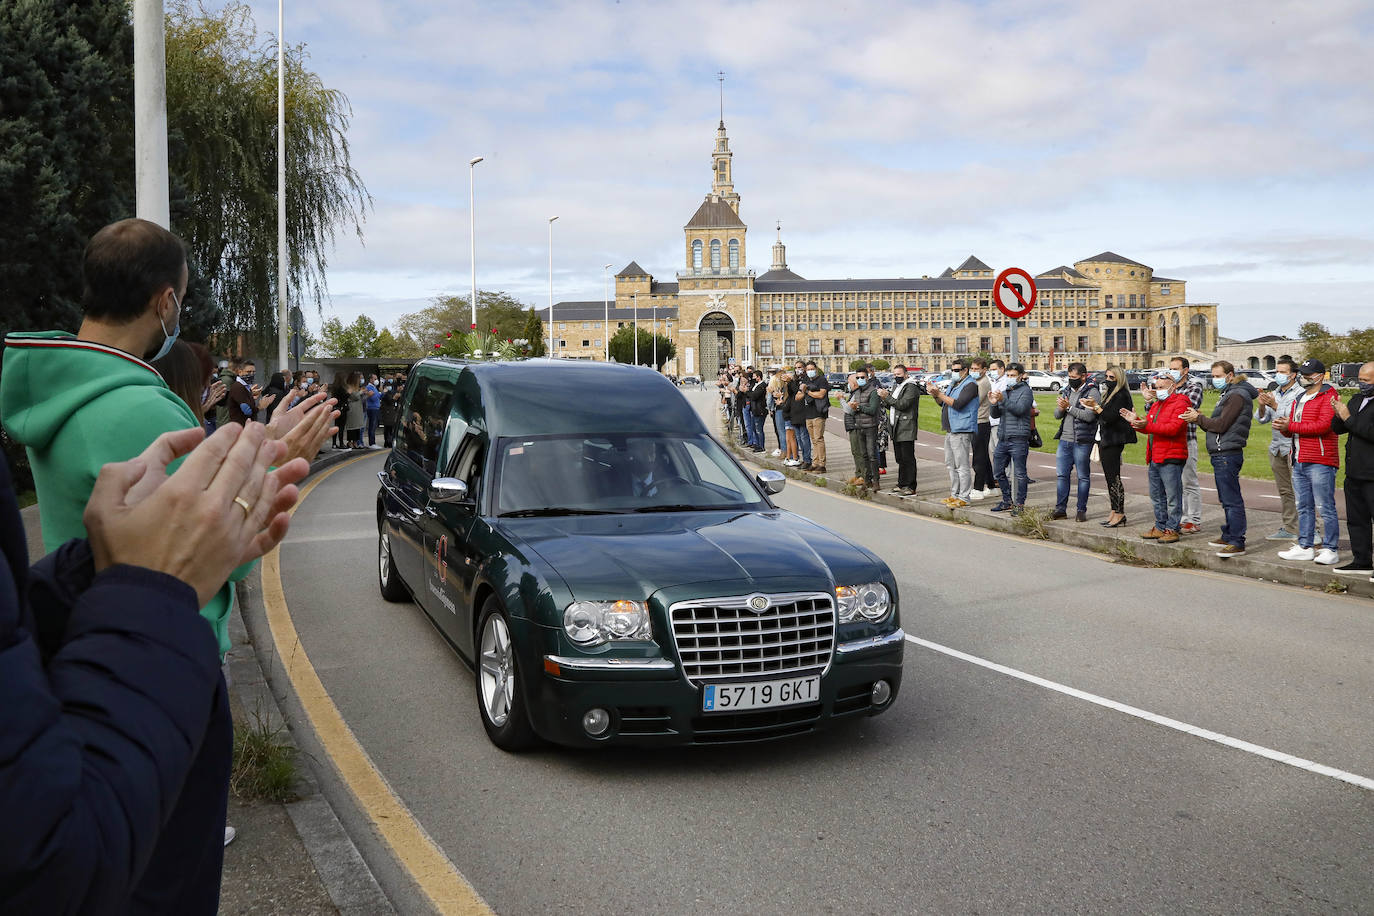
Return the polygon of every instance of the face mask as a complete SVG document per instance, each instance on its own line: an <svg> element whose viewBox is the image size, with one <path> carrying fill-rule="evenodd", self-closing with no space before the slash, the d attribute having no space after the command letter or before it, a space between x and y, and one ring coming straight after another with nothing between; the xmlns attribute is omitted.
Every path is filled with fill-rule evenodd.
<svg viewBox="0 0 1374 916"><path fill-rule="evenodd" d="M1071 378L1068 380L1071 388L1077 389L1083 384L1084 378Z"/></svg>
<svg viewBox="0 0 1374 916"><path fill-rule="evenodd" d="M1001 376L1001 372L996 369L990 369L988 373L989 380L995 381L999 380Z"/></svg>
<svg viewBox="0 0 1374 916"><path fill-rule="evenodd" d="M983 374L982 370L972 370L970 373L971 377L976 380L982 378Z"/></svg>
<svg viewBox="0 0 1374 916"><path fill-rule="evenodd" d="M1367 397L1374 397L1374 383L1364 382L1358 382L1358 388L1362 394Z"/></svg>
<svg viewBox="0 0 1374 916"><path fill-rule="evenodd" d="M857 385L861 387L867 385L867 378L858 378L856 381Z"/></svg>
<svg viewBox="0 0 1374 916"><path fill-rule="evenodd" d="M1275 373L1274 378L1277 384L1281 387L1288 385L1291 380L1291 376L1285 373Z"/></svg>
<svg viewBox="0 0 1374 916"><path fill-rule="evenodd" d="M1008 387L1013 388L1020 384L1022 380L1018 377L1014 376L1008 376Z"/></svg>
<svg viewBox="0 0 1374 916"><path fill-rule="evenodd" d="M1155 389L1160 396L1168 397L1170 393L1170 386L1167 384L1156 384Z"/></svg>
<svg viewBox="0 0 1374 916"><path fill-rule="evenodd" d="M1301 381L1304 387L1314 387L1322 382L1322 376L1302 376Z"/></svg>
<svg viewBox="0 0 1374 916"><path fill-rule="evenodd" d="M1183 375L1182 370L1170 369L1169 372L1170 377L1176 382L1181 381Z"/></svg>
<svg viewBox="0 0 1374 916"><path fill-rule="evenodd" d="M162 318L158 317L164 333L164 340L161 346L151 360L156 361L167 355L179 336L179 320L181 308L179 300L172 290L173 299L177 306L177 321L172 331L168 333Z"/></svg>
<svg viewBox="0 0 1374 916"><path fill-rule="evenodd" d="M1227 385L1226 379L1213 377L1211 380L1212 387L1217 390L1223 390Z"/></svg>
<svg viewBox="0 0 1374 916"><path fill-rule="evenodd" d="M903 375L901 376L894 376L894 383L898 385L902 384L907 378Z"/></svg>
<svg viewBox="0 0 1374 916"><path fill-rule="evenodd" d="M806 373L808 377L814 378L817 374L817 370L813 369L809 369Z"/></svg>

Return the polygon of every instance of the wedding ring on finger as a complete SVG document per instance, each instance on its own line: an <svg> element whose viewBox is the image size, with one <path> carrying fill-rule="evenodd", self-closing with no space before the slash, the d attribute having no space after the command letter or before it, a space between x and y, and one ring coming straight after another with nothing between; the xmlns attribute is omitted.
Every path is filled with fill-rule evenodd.
<svg viewBox="0 0 1374 916"><path fill-rule="evenodd" d="M251 504L241 496L235 496L233 502L235 503L243 509L246 519L251 513Z"/></svg>

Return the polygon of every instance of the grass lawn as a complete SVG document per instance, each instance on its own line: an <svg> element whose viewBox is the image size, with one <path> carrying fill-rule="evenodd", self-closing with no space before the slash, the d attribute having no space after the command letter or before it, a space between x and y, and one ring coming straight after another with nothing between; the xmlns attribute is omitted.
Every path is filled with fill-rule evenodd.
<svg viewBox="0 0 1374 916"><path fill-rule="evenodd" d="M1241 476L1272 481L1272 472L1269 464L1268 447L1271 440L1271 429L1270 425L1253 422L1245 450ZM1053 416L1057 396L1047 392L1038 392L1035 397L1041 413L1037 418L1037 426L1044 445L1036 451L1053 455L1059 443L1053 438L1059 423ZM930 397L921 397L919 404L919 429L940 435L940 408ZM1145 435L1138 432L1138 441L1125 447L1122 458L1124 463L1141 465L1145 463ZM1198 467L1201 472L1212 474L1212 468L1205 444L1204 435L1200 430L1198 436L1199 454ZM1206 390L1201 410L1204 415L1210 415L1220 395L1215 390ZM1136 412L1143 414L1145 409L1143 397L1135 391ZM1338 470L1337 487L1343 486L1344 471L1344 466Z"/></svg>

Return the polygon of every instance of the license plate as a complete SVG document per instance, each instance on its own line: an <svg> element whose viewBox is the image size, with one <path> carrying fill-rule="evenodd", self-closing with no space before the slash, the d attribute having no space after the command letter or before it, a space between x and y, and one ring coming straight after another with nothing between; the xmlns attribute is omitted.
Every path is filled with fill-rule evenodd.
<svg viewBox="0 0 1374 916"><path fill-rule="evenodd" d="M818 702L820 677L816 675L807 677L733 684L705 685L703 693L703 712L728 712L792 706Z"/></svg>

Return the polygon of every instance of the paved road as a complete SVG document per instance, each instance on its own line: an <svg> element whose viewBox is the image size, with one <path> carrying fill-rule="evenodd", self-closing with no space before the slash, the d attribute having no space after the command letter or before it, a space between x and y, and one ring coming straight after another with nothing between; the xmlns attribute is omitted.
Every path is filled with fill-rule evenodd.
<svg viewBox="0 0 1374 916"><path fill-rule="evenodd" d="M296 515L282 563L286 599L307 652L354 733L419 821L499 913L853 913L1059 911L1369 911L1374 903L1374 792L1185 734L920 646L908 645L904 691L889 714L802 739L754 747L666 752L544 750L521 756L504 755L487 742L474 705L472 677L414 605L388 605L377 597L373 514L379 456L345 467L318 487ZM1158 714L1361 775L1374 777L1374 729L1367 714L1374 696L1374 618L1364 602L1205 574L1115 566L1094 555L898 513L793 484L778 499L887 557L900 581L903 623L917 637Z"/></svg>

